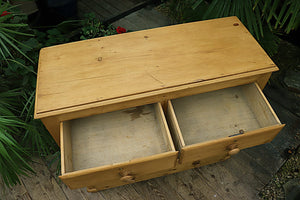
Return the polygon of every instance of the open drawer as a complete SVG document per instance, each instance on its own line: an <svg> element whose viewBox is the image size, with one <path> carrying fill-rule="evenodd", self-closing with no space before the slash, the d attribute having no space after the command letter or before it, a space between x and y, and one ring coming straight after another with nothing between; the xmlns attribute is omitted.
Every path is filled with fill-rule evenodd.
<svg viewBox="0 0 300 200"><path fill-rule="evenodd" d="M283 127L281 123L266 99L261 90L255 82L250 84L243 85L181 98L172 100L168 102L168 117L170 128L174 138L175 144L180 151L180 156L179 163L185 166L194 167L212 163L226 159L237 153L242 149L265 143L270 142Z"/></svg>
<svg viewBox="0 0 300 200"><path fill-rule="evenodd" d="M176 162L178 152L175 150L160 102L155 104L147 105L83 118L62 122L60 127L61 147L61 180L65 183L72 189L86 187L91 192L143 180L146 175L173 168Z"/></svg>

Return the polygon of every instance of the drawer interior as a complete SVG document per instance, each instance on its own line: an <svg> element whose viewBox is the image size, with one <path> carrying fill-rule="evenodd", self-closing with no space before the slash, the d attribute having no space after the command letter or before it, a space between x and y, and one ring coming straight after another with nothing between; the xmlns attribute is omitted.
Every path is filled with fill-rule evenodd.
<svg viewBox="0 0 300 200"><path fill-rule="evenodd" d="M169 104L169 109L173 109L173 113L177 119L177 126L175 126L176 137L181 146L190 145L237 135L246 132L274 125L281 124L262 92L256 83L253 83L205 93L172 100Z"/></svg>
<svg viewBox="0 0 300 200"><path fill-rule="evenodd" d="M140 158L171 151L175 151L166 121L160 103L156 103L122 110L63 122L61 124L62 174L68 172L125 162L133 159Z"/></svg>

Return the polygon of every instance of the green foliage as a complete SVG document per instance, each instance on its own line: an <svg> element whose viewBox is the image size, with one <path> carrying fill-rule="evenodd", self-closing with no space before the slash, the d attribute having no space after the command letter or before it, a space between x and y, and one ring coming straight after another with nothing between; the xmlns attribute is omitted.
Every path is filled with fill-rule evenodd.
<svg viewBox="0 0 300 200"><path fill-rule="evenodd" d="M261 15L268 24L268 25L274 29L282 29L285 33L289 34L292 30L296 30L299 26L300 22L300 1L298 0L284 0L286 1L276 0L273 1L269 0L256 0L253 9L256 10L258 9L263 14Z"/></svg>
<svg viewBox="0 0 300 200"><path fill-rule="evenodd" d="M43 125L40 120L34 120L34 115L33 117L34 109L35 96L35 92L34 90L32 91L24 91L22 92L23 104L23 109L20 115L26 125L26 129L24 130L25 134L22 137L21 145L26 148L30 151L31 154L37 153L41 156L47 156L52 154L58 151L58 147L52 137L47 131Z"/></svg>
<svg viewBox="0 0 300 200"><path fill-rule="evenodd" d="M270 56L273 56L278 53L279 44L281 40L279 39L281 38L277 37L274 33L273 35L272 31L266 26L263 27L264 36L259 42L260 44L266 51Z"/></svg>
<svg viewBox="0 0 300 200"><path fill-rule="evenodd" d="M33 118L34 105L37 69L38 53L40 48L45 46L43 41L33 35L34 31L30 29L24 21L27 20L25 16L15 14L15 7L10 6L9 4L0 0L0 14L4 11L9 11L13 13L0 17L0 109L0 177L8 187L19 183L19 175L25 175L29 172L33 172L28 163L32 155L37 153L41 156L45 156L57 152L59 149L55 142L40 121ZM46 36L49 40L54 37L58 36L58 34L53 35L53 31ZM67 40L59 41L52 41L48 43L49 45L59 42L64 42Z"/></svg>
<svg viewBox="0 0 300 200"><path fill-rule="evenodd" d="M15 185L15 184L20 182L18 176L18 175L22 174L24 175L28 172L33 172L33 171L27 162L29 159L29 154L17 141L13 136L21 136L21 130L28 126L11 112L16 109L13 104L17 102L12 100L20 94L16 90L12 90L0 93L0 173L1 177L6 185L9 186Z"/></svg>
<svg viewBox="0 0 300 200"><path fill-rule="evenodd" d="M85 15L85 19L83 22L83 26L81 29L81 34L80 39L82 40L94 38L99 37L112 35L117 33L115 28L111 25L105 26L100 20L95 18L95 14L93 13L89 13Z"/></svg>
<svg viewBox="0 0 300 200"><path fill-rule="evenodd" d="M2 60L7 61L8 58L14 59L15 58L15 54L20 54L31 62L33 63L33 62L20 48L20 46L26 47L27 46L15 38L15 36L25 36L25 37L29 36L33 36L33 35L29 33L25 33L24 31L18 31L29 25L22 23L9 23L12 18L17 18L18 20L18 16L14 16L12 13L5 16L0 17L0 61ZM0 0L0 13L2 13L5 11L12 11L15 6L11 6L7 3Z"/></svg>
<svg viewBox="0 0 300 200"><path fill-rule="evenodd" d="M36 83L35 81L36 73L34 69L33 65L26 65L25 59L17 58L15 59L7 59L8 62L6 66L2 68L3 74L3 75L6 79L8 83L7 83L10 88L26 87L35 88Z"/></svg>
<svg viewBox="0 0 300 200"><path fill-rule="evenodd" d="M45 32L30 29L25 22L27 17L15 14L14 8L7 3L4 3L0 0L1 6L1 13L8 10L13 13L0 17L0 93L0 112L1 116L0 121L0 171L1 177L7 186L11 186L19 182L18 175L23 175L32 170L29 166L30 156L38 154L43 157L53 154L57 155L59 148L51 136L39 120L34 120L33 115L34 111L35 93L38 57L39 50L44 47L69 42L75 38L79 39L78 35L80 31L81 21L77 20L63 22L57 26L51 27ZM1 98L6 94L14 93L14 96L10 95L6 95L7 98ZM11 108L11 112L4 114L7 110L6 109ZM13 109L9 104L14 103Z"/></svg>
<svg viewBox="0 0 300 200"><path fill-rule="evenodd" d="M237 16L247 27L252 34L258 39L263 35L263 29L262 25L261 14L257 11L253 11L254 2L251 0L239 1L241 0L230 0L232 1L224 0L210 0L212 1L196 0L189 1L183 0L173 0L171 4L177 4L177 8L181 11L178 12L181 13L179 22L187 22L199 20L204 20L224 17L231 16Z"/></svg>
<svg viewBox="0 0 300 200"><path fill-rule="evenodd" d="M34 30L35 36L36 34L36 38L40 43L40 48L60 44L66 43L72 41L80 39L76 36L80 33L81 22L83 21L79 20L68 20L70 21L65 21L57 25L52 27L46 31L44 32L36 30Z"/></svg>
<svg viewBox="0 0 300 200"><path fill-rule="evenodd" d="M300 21L300 0L288 0L284 1L280 0L243 0L245 1L237 0L171 0L166 4L169 9L171 16L180 23L217 18L231 16L236 16L243 22L254 37L258 40L268 53L271 56L277 52L279 38L274 33L282 32L287 33L298 28Z"/></svg>
<svg viewBox="0 0 300 200"><path fill-rule="evenodd" d="M213 0L209 1L199 0L192 0L190 8L194 10L201 6L205 6L206 8L204 12L202 12L201 20L207 19L230 16L234 15L239 17L244 24L248 27L249 31L259 39L263 34L263 29L262 24L265 23L269 26L270 30L280 28L284 28L284 32L288 33L292 30L299 28L300 18L300 0L284 0L286 1L278 0L247 0L243 1L235 0L227 1L229 0Z"/></svg>
<svg viewBox="0 0 300 200"><path fill-rule="evenodd" d="M197 13L196 17L200 20L204 20L223 17L232 16L237 16L247 27L252 34L259 40L263 35L263 24L261 16L261 12L257 9L253 10L254 5L254 1L250 0L241 1L239 0L230 0L232 1L224 0L213 0L209 1L197 0L193 0L190 5L189 12L195 12Z"/></svg>
<svg viewBox="0 0 300 200"><path fill-rule="evenodd" d="M4 16L0 17L0 111L0 177L8 187L19 183L19 175L25 175L29 172L33 172L28 163L32 155L37 154L45 158L52 154L52 162L58 160L60 155L58 146L40 121L34 119L33 115L34 111L37 68L39 50L44 47L60 44L80 39L86 39L116 34L116 29L111 26L105 26L91 14L83 21L77 20L67 21L63 22L44 31L32 30L26 25L26 17L22 15L17 15L14 7L7 3L0 0L0 14L4 11L12 12Z"/></svg>

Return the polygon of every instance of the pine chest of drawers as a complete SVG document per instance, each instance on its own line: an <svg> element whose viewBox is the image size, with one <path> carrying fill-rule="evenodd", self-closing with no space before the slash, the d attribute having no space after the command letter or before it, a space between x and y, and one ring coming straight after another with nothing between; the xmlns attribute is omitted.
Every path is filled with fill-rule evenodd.
<svg viewBox="0 0 300 200"><path fill-rule="evenodd" d="M279 70L236 16L219 19L183 24L99 38L44 48L40 51L35 110L35 118L41 119L55 140L61 146L61 180L72 189L86 187L91 192L149 179L224 160L237 153L241 149L270 142L283 127L279 120L261 91L266 84L272 72Z"/></svg>

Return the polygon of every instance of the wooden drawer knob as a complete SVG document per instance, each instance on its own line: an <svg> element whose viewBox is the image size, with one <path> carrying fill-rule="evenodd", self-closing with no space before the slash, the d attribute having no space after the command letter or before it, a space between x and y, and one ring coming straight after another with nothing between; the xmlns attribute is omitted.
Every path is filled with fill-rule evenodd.
<svg viewBox="0 0 300 200"><path fill-rule="evenodd" d="M240 152L240 149L239 148L235 148L231 150L228 152L229 157L230 156L231 156L236 154Z"/></svg>
<svg viewBox="0 0 300 200"><path fill-rule="evenodd" d="M93 192L91 193L96 192L99 191L94 187L87 187L87 192Z"/></svg>
<svg viewBox="0 0 300 200"><path fill-rule="evenodd" d="M134 183L135 182L134 178L135 180L135 177L130 175L127 175L120 178L120 180L124 182L130 183Z"/></svg>

